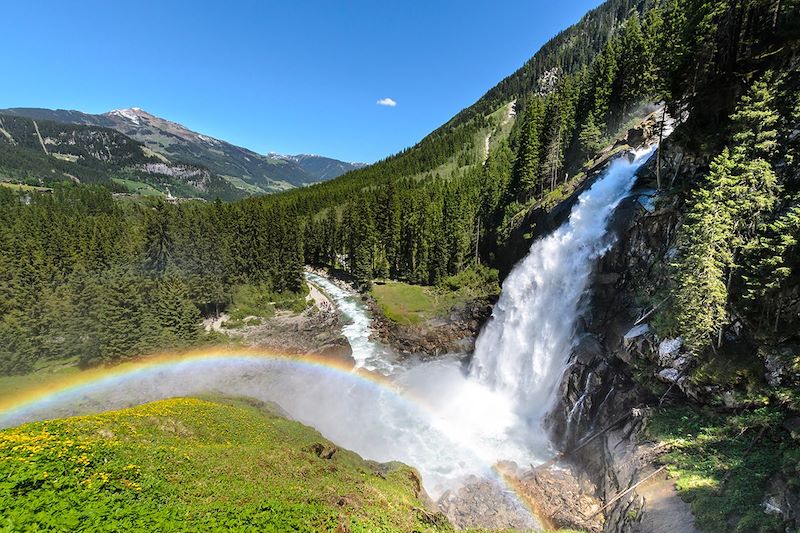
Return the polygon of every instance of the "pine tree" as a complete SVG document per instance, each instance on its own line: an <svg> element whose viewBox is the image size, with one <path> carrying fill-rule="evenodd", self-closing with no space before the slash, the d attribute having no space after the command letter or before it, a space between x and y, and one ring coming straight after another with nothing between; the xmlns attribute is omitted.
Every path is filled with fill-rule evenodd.
<svg viewBox="0 0 800 533"><path fill-rule="evenodd" d="M154 312L156 322L169 338L175 339L181 344L189 344L197 340L200 315L199 310L190 300L188 287L177 276L167 274L159 281L156 289L153 294Z"/></svg>
<svg viewBox="0 0 800 533"><path fill-rule="evenodd" d="M144 263L145 269L159 275L163 274L166 269L172 254L173 243L170 229L168 205L162 201L158 201L154 206L147 220L147 224L145 230L145 259Z"/></svg>
<svg viewBox="0 0 800 533"><path fill-rule="evenodd" d="M761 322L772 322L773 329L777 331L787 298L783 291L787 282L798 264L798 243L800 243L800 203L795 203L776 219L761 226L758 235L747 244L744 251L746 269L743 277L745 284L744 296L750 309L760 314Z"/></svg>
<svg viewBox="0 0 800 533"><path fill-rule="evenodd" d="M619 67L619 57L620 53L618 43L615 39L611 39L601 54L599 54L593 65L593 70L592 74L594 105L592 112L597 126L603 130L611 123L611 115L614 92L614 87Z"/></svg>
<svg viewBox="0 0 800 533"><path fill-rule="evenodd" d="M706 186L696 192L680 233L680 259L676 264L678 288L675 295L675 307L678 311L677 318L681 333L688 346L700 349L708 345L712 334L721 330L727 320L727 309L728 293L725 278L727 270L732 267L733 258L730 244L734 222L731 211L725 207L727 185L733 181L736 163L727 149L712 162Z"/></svg>
<svg viewBox="0 0 800 533"><path fill-rule="evenodd" d="M778 125L780 120L780 116L775 108L775 94L773 88L775 82L773 72L767 72L761 79L757 80L743 97L735 112L731 117L734 126L733 143L744 150L744 157L769 159L775 152L777 148Z"/></svg>
<svg viewBox="0 0 800 533"><path fill-rule="evenodd" d="M579 140L582 151L585 157L592 157L600 150L602 141L602 133L596 122L596 120L593 113L590 113L579 134Z"/></svg>
<svg viewBox="0 0 800 533"><path fill-rule="evenodd" d="M544 108L542 101L538 98L534 98L528 105L520 134L519 144L512 174L510 191L513 197L524 200L533 197L539 184L539 174L541 147L541 133Z"/></svg>

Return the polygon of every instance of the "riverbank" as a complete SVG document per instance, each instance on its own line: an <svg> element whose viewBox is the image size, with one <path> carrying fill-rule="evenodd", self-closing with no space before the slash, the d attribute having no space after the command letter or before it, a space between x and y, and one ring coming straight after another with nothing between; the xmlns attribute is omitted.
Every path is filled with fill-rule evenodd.
<svg viewBox="0 0 800 533"><path fill-rule="evenodd" d="M223 335L234 343L243 346L276 350L282 353L301 355L320 355L337 358L352 362L352 349L346 338L340 333L345 323L341 313L327 295L312 283L307 282L308 293L305 299L305 306L302 310L286 309L276 311L268 316L256 314L247 316L239 320L232 320L230 314L224 313L219 316L206 319L202 324L206 331L213 331Z"/></svg>

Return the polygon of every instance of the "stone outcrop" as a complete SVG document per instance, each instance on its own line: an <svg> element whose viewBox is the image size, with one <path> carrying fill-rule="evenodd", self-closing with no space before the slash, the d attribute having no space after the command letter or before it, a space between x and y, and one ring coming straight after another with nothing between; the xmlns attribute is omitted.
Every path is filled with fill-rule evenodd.
<svg viewBox="0 0 800 533"><path fill-rule="evenodd" d="M378 340L395 348L401 358L411 356L425 359L446 354L467 354L473 351L475 340L482 326L492 314L491 300L484 298L469 301L452 308L447 316L428 320L420 324L408 325L399 324L386 318L372 299L365 297L374 318L375 335Z"/></svg>
<svg viewBox="0 0 800 533"><path fill-rule="evenodd" d="M497 483L484 479L473 477L456 490L445 492L436 503L441 510L457 528L478 528L492 530L505 530L510 528L516 530L531 530L539 526L525 508L520 509L521 503L499 487Z"/></svg>

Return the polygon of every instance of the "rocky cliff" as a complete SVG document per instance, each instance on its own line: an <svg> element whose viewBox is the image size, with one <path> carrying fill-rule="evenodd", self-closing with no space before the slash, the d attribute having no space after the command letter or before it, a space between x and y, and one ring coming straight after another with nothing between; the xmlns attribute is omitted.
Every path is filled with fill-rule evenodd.
<svg viewBox="0 0 800 533"><path fill-rule="evenodd" d="M680 500L658 459L664 443L648 442L644 430L653 411L663 405L690 405L695 410L710 406L724 412L736 413L743 408L757 406L752 393L753 379L767 387L800 388L797 370L788 354L797 353L790 338L770 344L754 342L743 321L737 319L727 332L722 364L697 355L685 347L680 337L664 336L659 310L669 301L670 266L677 252L676 238L686 210L680 192L706 172L710 160L701 153L692 153L675 142L664 142L659 170L654 157L642 170L633 194L619 207L612 222L616 242L597 265L592 290L586 294L584 322L580 325L570 367L562 378L560 400L547 422L555 443L564 453L564 463L584 485L583 490L604 501L603 524L585 522L586 515L578 508L562 518L560 525L574 525L602 531L697 531L689 506ZM798 487L785 473L775 472L763 487L763 509L791 528L798 521ZM711 365L727 366L740 350L758 350L760 363L748 375L726 374ZM533 495L540 493L547 484L530 473L526 475ZM788 431L799 424L790 410L783 425ZM747 454L764 433L764 428L752 440ZM754 474L753 483L760 483Z"/></svg>

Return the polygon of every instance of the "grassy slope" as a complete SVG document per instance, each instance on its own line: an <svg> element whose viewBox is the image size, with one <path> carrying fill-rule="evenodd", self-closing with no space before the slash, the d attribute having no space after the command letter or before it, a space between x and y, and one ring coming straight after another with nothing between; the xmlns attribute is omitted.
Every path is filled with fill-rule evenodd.
<svg viewBox="0 0 800 533"><path fill-rule="evenodd" d="M373 286L372 293L384 315L389 319L395 322L406 325L415 324L446 313L454 302L454 295L442 293L433 288L392 281L388 281L383 284Z"/></svg>
<svg viewBox="0 0 800 533"><path fill-rule="evenodd" d="M112 178L113 181L127 188L130 193L138 194L142 196L158 196L163 197L165 194L151 185L143 182L120 178Z"/></svg>
<svg viewBox="0 0 800 533"><path fill-rule="evenodd" d="M50 188L21 184L0 181L0 187L5 187L20 191L25 191L29 192L34 191L47 191L51 190Z"/></svg>
<svg viewBox="0 0 800 533"><path fill-rule="evenodd" d="M716 413L712 410L693 407L673 407L657 411L647 429L647 436L657 442L665 444L669 451L660 458L675 480L676 487L683 500L690 502L699 527L704 531L761 532L783 532L780 521L773 515L765 514L762 505L767 479L775 473L782 472L787 478L800 484L800 446L781 426L785 413L778 409L764 408L738 415Z"/></svg>
<svg viewBox="0 0 800 533"><path fill-rule="evenodd" d="M397 281L386 281L373 286L371 293L385 317L402 325L415 325L433 318L447 316L452 308L472 300L489 297L499 294L500 289L497 278L497 271L482 267L478 268L472 267L456 275L445 278L439 286L433 287L420 286Z"/></svg>
<svg viewBox="0 0 800 533"><path fill-rule="evenodd" d="M417 495L420 481L412 469L395 462L387 468L365 461L352 452L338 450L328 460L316 450L333 450L332 444L312 429L241 401L225 400L172 399L99 415L28 424L0 433L0 528L13 530L57 527L111 530L198 530L307 531L332 530L345 523L353 531L422 531L449 530L447 521L434 522Z"/></svg>

